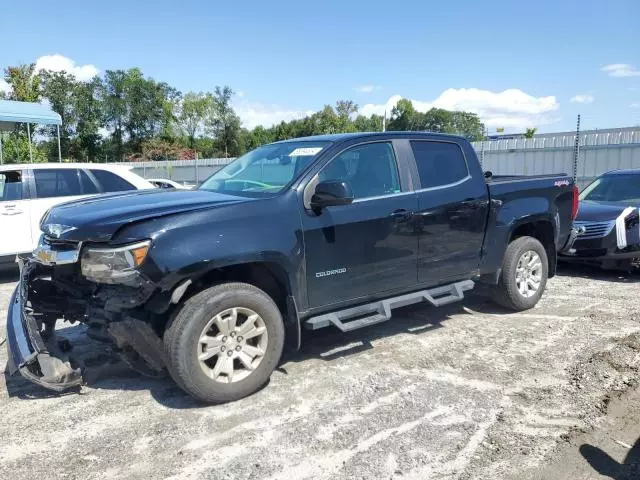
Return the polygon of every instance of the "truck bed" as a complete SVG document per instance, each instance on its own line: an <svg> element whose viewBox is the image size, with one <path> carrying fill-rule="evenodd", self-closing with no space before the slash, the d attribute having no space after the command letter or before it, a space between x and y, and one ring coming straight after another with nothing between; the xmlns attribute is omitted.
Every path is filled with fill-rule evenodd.
<svg viewBox="0 0 640 480"><path fill-rule="evenodd" d="M531 195L535 197L536 192L545 189L555 187L563 187L568 190L573 183L571 177L564 173L556 174L534 175L492 176L487 182L491 198L499 198L503 195L517 192L518 197L526 195ZM547 197L550 192L540 192L541 195Z"/></svg>
<svg viewBox="0 0 640 480"><path fill-rule="evenodd" d="M564 173L558 173L554 174L527 175L493 175L489 180L488 178L487 183L499 183L515 181L528 180L544 179L560 177L568 177L568 174Z"/></svg>

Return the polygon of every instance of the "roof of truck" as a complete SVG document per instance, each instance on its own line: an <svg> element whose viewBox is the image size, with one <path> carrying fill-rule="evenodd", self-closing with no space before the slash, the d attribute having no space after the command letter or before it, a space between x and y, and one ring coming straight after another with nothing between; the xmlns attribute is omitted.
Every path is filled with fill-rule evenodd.
<svg viewBox="0 0 640 480"><path fill-rule="evenodd" d="M399 136L404 137L411 136L420 137L432 137L446 139L464 139L464 137L456 135L437 133L425 131L388 131L386 132L368 132L346 133L318 135L294 138L283 140L276 143L283 143L303 141L328 141L335 142L347 140L355 138L364 138L384 135L385 136Z"/></svg>
<svg viewBox="0 0 640 480"><path fill-rule="evenodd" d="M622 169L610 171L604 174L605 175L607 176L612 175L626 175L633 174L640 175L640 168L635 168L637 169Z"/></svg>

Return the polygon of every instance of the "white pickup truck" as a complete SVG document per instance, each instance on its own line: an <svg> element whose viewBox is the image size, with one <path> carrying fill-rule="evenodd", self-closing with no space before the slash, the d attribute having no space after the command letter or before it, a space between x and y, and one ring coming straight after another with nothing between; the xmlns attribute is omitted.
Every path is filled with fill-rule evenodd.
<svg viewBox="0 0 640 480"><path fill-rule="evenodd" d="M44 164L12 164L0 166L0 267L15 261L16 254L30 252L36 247L41 233L39 226L41 218L52 206L81 197L104 193L155 188L152 184L130 171L130 167L121 165L66 163L57 164L46 163Z"/></svg>

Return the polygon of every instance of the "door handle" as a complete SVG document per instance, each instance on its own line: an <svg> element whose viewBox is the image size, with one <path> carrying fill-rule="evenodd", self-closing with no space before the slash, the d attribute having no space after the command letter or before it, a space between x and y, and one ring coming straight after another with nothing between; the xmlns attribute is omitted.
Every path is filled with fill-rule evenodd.
<svg viewBox="0 0 640 480"><path fill-rule="evenodd" d="M411 212L405 209L398 209L393 212L389 215L393 220L394 221L399 222L409 220L413 214L413 212Z"/></svg>

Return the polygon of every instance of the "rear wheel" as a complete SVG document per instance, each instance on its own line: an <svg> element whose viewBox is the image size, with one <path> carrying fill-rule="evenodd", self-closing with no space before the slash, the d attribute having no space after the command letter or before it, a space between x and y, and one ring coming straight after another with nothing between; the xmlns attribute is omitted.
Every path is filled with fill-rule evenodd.
<svg viewBox="0 0 640 480"><path fill-rule="evenodd" d="M492 297L499 305L512 310L520 311L532 308L536 305L545 289L548 276L548 260L546 251L541 243L533 237L519 237L511 242L506 249L498 284L493 288Z"/></svg>
<svg viewBox="0 0 640 480"><path fill-rule="evenodd" d="M249 284L237 283L228 283L212 287L188 299L173 320L164 335L164 344L169 370L176 383L189 394L205 402L218 403L236 400L255 392L266 383L281 357L284 340L284 328L281 314L272 299L261 290Z"/></svg>

